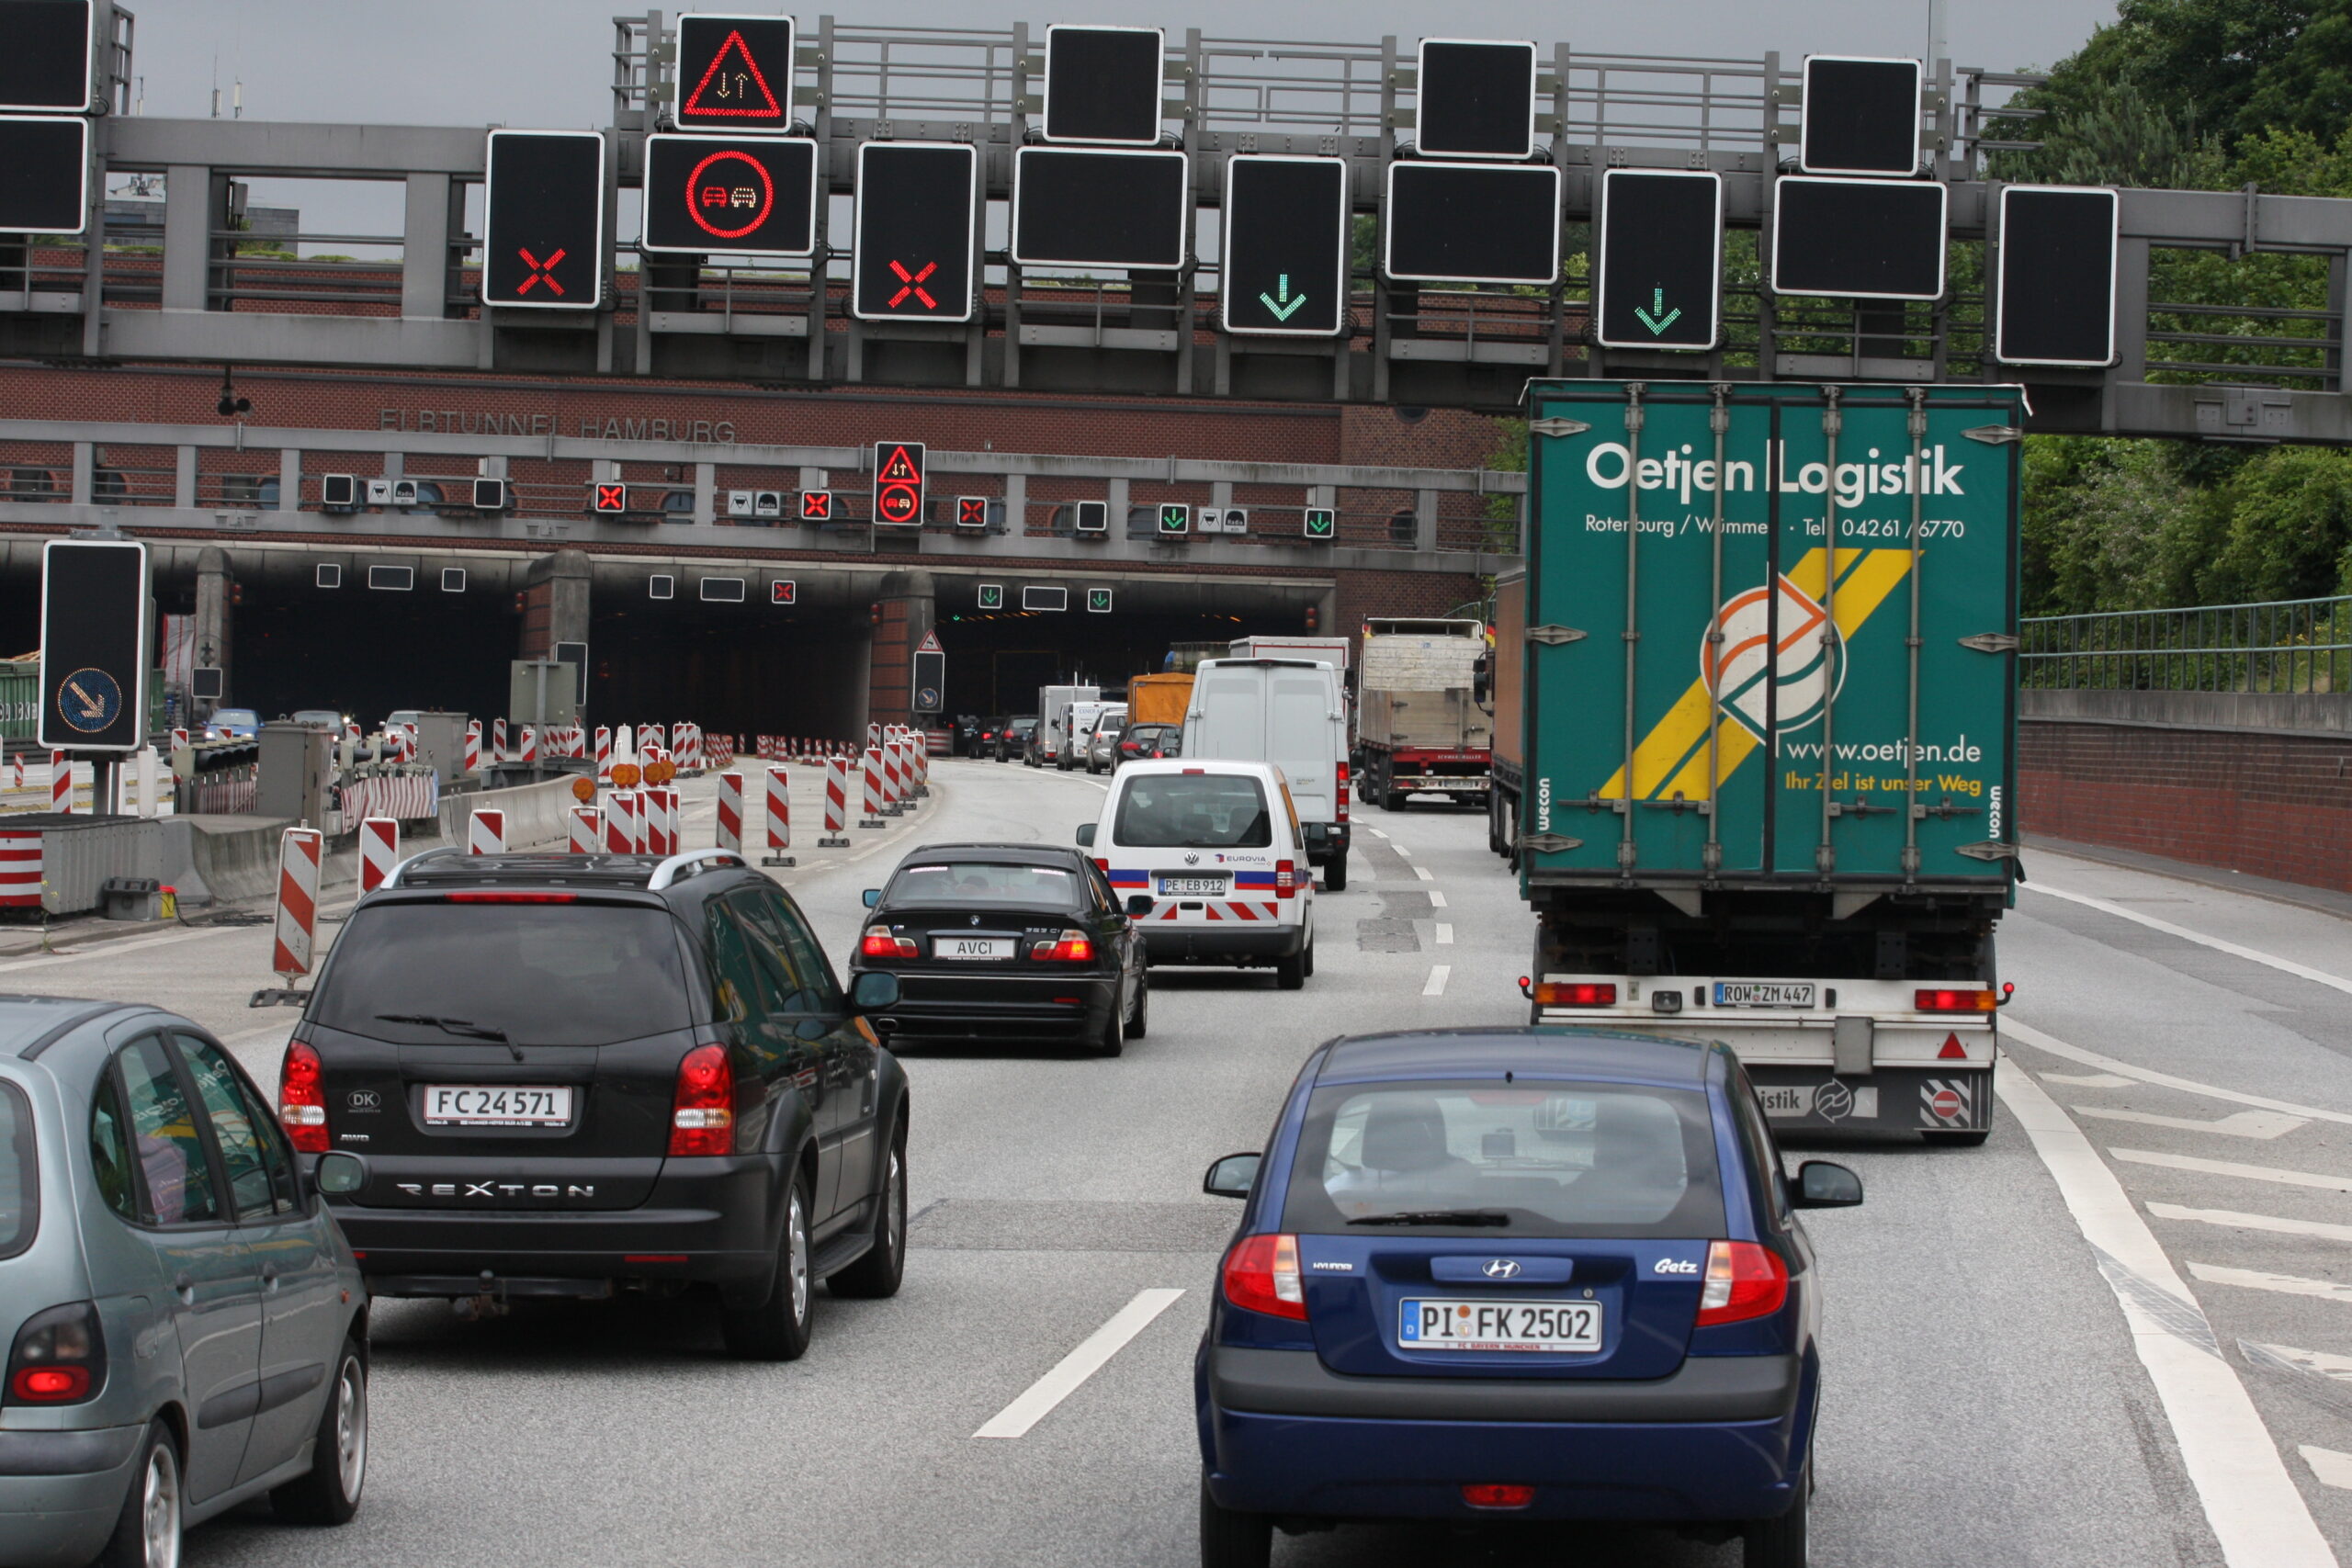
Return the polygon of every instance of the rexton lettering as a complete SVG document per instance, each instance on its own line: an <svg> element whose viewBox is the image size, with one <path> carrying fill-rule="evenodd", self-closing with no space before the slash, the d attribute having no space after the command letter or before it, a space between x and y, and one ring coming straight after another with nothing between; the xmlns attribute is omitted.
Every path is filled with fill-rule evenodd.
<svg viewBox="0 0 2352 1568"><path fill-rule="evenodd" d="M1946 461L1947 448L1940 444L1924 449L1917 459L1907 453L1890 459L1875 446L1864 453L1870 461L1838 463L1836 473L1836 495L1840 505L1853 507L1873 495L1963 496L1962 464ZM1603 490L1623 490L1632 472L1640 490L1674 492L1687 507L1694 492L1712 495L1717 488L1717 465L1713 458L1695 458L1688 443L1660 457L1643 457L1636 463L1625 444L1600 443L1588 453L1585 465L1589 481ZM1826 493L1832 488L1829 468L1824 462L1803 463L1792 478L1785 471L1785 443L1768 442L1768 487L1787 493ZM1758 488L1756 463L1732 458L1722 465L1724 491L1754 491Z"/></svg>

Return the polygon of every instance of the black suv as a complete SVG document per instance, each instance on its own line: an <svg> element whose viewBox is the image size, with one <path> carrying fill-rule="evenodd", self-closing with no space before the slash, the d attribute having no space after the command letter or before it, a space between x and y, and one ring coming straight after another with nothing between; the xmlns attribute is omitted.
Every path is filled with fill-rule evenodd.
<svg viewBox="0 0 2352 1568"><path fill-rule="evenodd" d="M896 1005L896 977L868 974L848 998L792 897L732 852L713 850L677 856L428 853L407 863L349 915L287 1050L280 1094L297 1148L360 1156L367 1179L332 1204L376 1295L447 1297L495 1311L515 1296L596 1298L628 1288L678 1294L695 1282L717 1287L728 1348L741 1357L788 1360L807 1348L814 1282L827 1279L837 1296L889 1296L899 1288L905 1248L907 1082L863 1015Z"/></svg>

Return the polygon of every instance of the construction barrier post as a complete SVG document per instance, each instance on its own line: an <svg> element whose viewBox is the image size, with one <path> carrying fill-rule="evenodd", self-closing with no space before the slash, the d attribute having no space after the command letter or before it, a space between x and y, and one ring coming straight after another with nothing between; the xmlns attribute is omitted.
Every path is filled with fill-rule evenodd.
<svg viewBox="0 0 2352 1568"><path fill-rule="evenodd" d="M477 718L468 720L463 745L462 771L468 774L478 774L481 769L482 723Z"/></svg>
<svg viewBox="0 0 2352 1568"><path fill-rule="evenodd" d="M789 800L787 770L781 766L771 766L767 771L765 795L765 840L768 852L761 863L769 866L788 866L797 864L796 856L776 852L789 849L791 844Z"/></svg>
<svg viewBox="0 0 2352 1568"><path fill-rule="evenodd" d="M398 820L389 818L369 817L361 819L358 833L360 890L363 896L379 887L398 863Z"/></svg>
<svg viewBox="0 0 2352 1568"><path fill-rule="evenodd" d="M886 806L883 755L879 746L867 748L864 759L864 816L859 824L861 829L888 828L888 824L881 818Z"/></svg>
<svg viewBox="0 0 2352 1568"><path fill-rule="evenodd" d="M741 853L743 848L742 818L744 780L741 773L729 772L719 774L718 781L716 848Z"/></svg>
<svg viewBox="0 0 2352 1568"><path fill-rule="evenodd" d="M647 853L666 858L679 853L677 825L677 793L666 786L642 790L642 816Z"/></svg>
<svg viewBox="0 0 2352 1568"><path fill-rule="evenodd" d="M592 806L574 806L569 812L567 852L573 854L594 854L599 851L602 833L602 814L598 807Z"/></svg>
<svg viewBox="0 0 2352 1568"><path fill-rule="evenodd" d="M604 818L606 852L614 854L634 854L641 852L642 847L639 835L639 796L635 791L619 791L607 795Z"/></svg>
<svg viewBox="0 0 2352 1568"><path fill-rule="evenodd" d="M277 892L275 912L272 969L285 984L254 992L248 1006L258 1008L284 1003L300 1004L306 998L294 982L312 969L319 886L323 848L323 832L314 829L292 828L282 832Z"/></svg>
<svg viewBox="0 0 2352 1568"><path fill-rule="evenodd" d="M74 785L73 764L68 753L61 750L51 750L51 811L58 814L72 814L74 809Z"/></svg>
<svg viewBox="0 0 2352 1568"><path fill-rule="evenodd" d="M473 856L503 854L506 851L504 812L498 808L481 808L470 812L467 853Z"/></svg>
<svg viewBox="0 0 2352 1568"><path fill-rule="evenodd" d="M824 795L823 834L819 840L819 847L847 847L851 841L846 834L847 816L847 802L850 787L848 764L842 758L831 757L824 761Z"/></svg>

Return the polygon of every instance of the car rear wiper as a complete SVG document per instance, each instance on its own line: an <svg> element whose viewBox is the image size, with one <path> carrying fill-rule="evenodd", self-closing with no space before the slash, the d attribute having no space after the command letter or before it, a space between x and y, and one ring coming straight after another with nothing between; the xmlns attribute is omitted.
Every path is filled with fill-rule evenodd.
<svg viewBox="0 0 2352 1568"><path fill-rule="evenodd" d="M1348 1220L1350 1225L1431 1224L1438 1225L1506 1227L1511 1223L1508 1213L1496 1210L1436 1210L1402 1212L1363 1216Z"/></svg>
<svg viewBox="0 0 2352 1568"><path fill-rule="evenodd" d="M506 1045L514 1060L520 1062L526 1059L520 1048L514 1044L505 1032L492 1027L481 1025L466 1020L422 1014L376 1014L378 1021L439 1028L450 1033Z"/></svg>

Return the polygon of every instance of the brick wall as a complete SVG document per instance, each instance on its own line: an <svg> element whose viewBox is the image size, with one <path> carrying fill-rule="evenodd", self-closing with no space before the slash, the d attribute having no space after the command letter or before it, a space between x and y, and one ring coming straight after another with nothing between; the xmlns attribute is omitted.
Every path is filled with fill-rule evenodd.
<svg viewBox="0 0 2352 1568"><path fill-rule="evenodd" d="M2245 729L2211 730L2030 719L2020 724L2020 823L2027 832L2124 849L2295 883L2352 892L2352 737L2336 739Z"/></svg>

